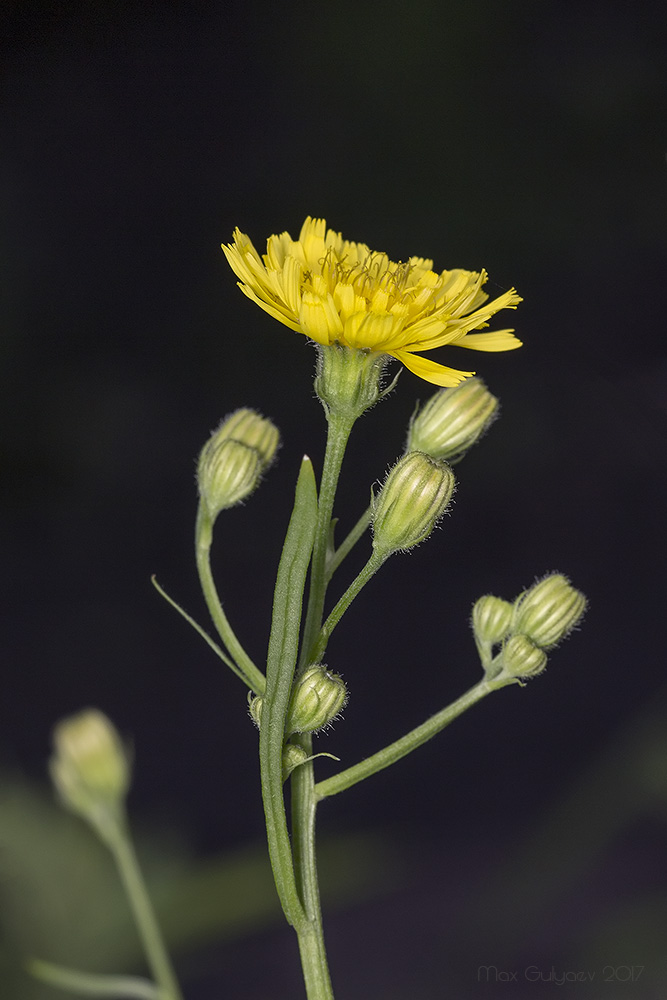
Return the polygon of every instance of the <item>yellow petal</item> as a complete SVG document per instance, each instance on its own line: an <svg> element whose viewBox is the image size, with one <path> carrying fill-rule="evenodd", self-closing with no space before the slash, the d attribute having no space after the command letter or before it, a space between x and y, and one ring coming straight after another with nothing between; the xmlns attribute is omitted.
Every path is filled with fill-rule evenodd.
<svg viewBox="0 0 667 1000"><path fill-rule="evenodd" d="M454 387L466 378L476 374L472 372L464 372L446 367L421 356L405 351L392 351L391 354L407 368L419 377L433 384L443 387Z"/></svg>
<svg viewBox="0 0 667 1000"><path fill-rule="evenodd" d="M301 327L285 306L279 303L263 301L256 293L246 285L239 282L239 286L244 294L266 312L274 318L296 332L302 332Z"/></svg>
<svg viewBox="0 0 667 1000"><path fill-rule="evenodd" d="M477 334L472 333L465 334L454 342L457 347L464 347L480 351L497 352L512 350L522 347L522 343L510 329Z"/></svg>
<svg viewBox="0 0 667 1000"><path fill-rule="evenodd" d="M359 326L352 341L348 339L348 343L359 348L367 348L374 351L382 351L390 340L397 320L389 313L380 313L371 312L366 314ZM345 329L347 340L348 324Z"/></svg>
<svg viewBox="0 0 667 1000"><path fill-rule="evenodd" d="M303 332L317 342L325 345L329 345L339 338L343 331L343 327L331 295L325 297L319 296L311 291L307 291L303 293L299 319L300 327Z"/></svg>

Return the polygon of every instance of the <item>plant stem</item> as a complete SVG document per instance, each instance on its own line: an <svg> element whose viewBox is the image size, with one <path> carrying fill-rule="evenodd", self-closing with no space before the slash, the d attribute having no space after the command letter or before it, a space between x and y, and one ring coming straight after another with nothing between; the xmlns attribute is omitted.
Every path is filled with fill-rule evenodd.
<svg viewBox="0 0 667 1000"><path fill-rule="evenodd" d="M172 967L142 875L128 829L122 821L107 829L105 839L114 857L135 921L143 946L146 958L156 983L170 1000L182 1000L182 995Z"/></svg>
<svg viewBox="0 0 667 1000"><path fill-rule="evenodd" d="M481 681L454 702L399 739L362 761L315 785L314 792L319 800L339 793L396 762L435 736L460 715L493 691L515 682L513 678L496 681L485 679Z"/></svg>
<svg viewBox="0 0 667 1000"><path fill-rule="evenodd" d="M196 563L201 587L213 622L234 663L233 670L256 694L263 695L266 684L265 677L248 655L237 638L223 610L212 575L210 563L210 551L212 542L213 524L201 501L197 513L195 537Z"/></svg>
<svg viewBox="0 0 667 1000"><path fill-rule="evenodd" d="M313 552L308 606L302 643L302 652L299 666L301 670L309 665L312 651L321 627L327 585L326 562L330 527L337 484L346 446L355 418L347 414L333 410L328 413L328 427L327 442L319 494L318 519Z"/></svg>
<svg viewBox="0 0 667 1000"><path fill-rule="evenodd" d="M303 595L317 521L317 493L312 463L304 456L296 488L294 505L287 531L277 574L267 664L267 682L261 719L259 745L261 781L269 852L276 887L287 921L297 929L307 921L298 891L286 818L283 788L282 758L285 735L285 722L297 659Z"/></svg>
<svg viewBox="0 0 667 1000"><path fill-rule="evenodd" d="M349 553L363 536L370 524L371 518L371 507L369 506L362 515L338 548L335 551L329 560L327 566L327 580L330 580L336 570Z"/></svg>
<svg viewBox="0 0 667 1000"><path fill-rule="evenodd" d="M333 991L328 969L322 922L316 859L315 824L317 800L314 790L314 773L312 761L295 769L292 776L292 804L294 839L294 858L299 890L306 917L305 922L297 929L302 966L308 1000L333 1000ZM312 735L304 734L299 742L305 751L312 754Z"/></svg>
<svg viewBox="0 0 667 1000"><path fill-rule="evenodd" d="M115 1000L122 998L131 998L131 1000L166 1000L166 996L160 987L147 980L132 976L127 976L87 973L39 960L31 960L27 966L28 971L35 977L52 986L88 997L103 997Z"/></svg>
<svg viewBox="0 0 667 1000"><path fill-rule="evenodd" d="M296 924L304 979L308 1000L333 1000L333 991L329 973L324 940L316 861L315 832L316 801L313 762L309 760L292 773L292 821L295 873L305 918ZM336 490L346 445L355 418L332 409L328 413L328 435L319 494L318 514L311 566L309 599L301 651L300 671L308 667L320 631L327 585L326 561L330 527ZM300 743L308 753L312 753L312 738L305 735Z"/></svg>
<svg viewBox="0 0 667 1000"><path fill-rule="evenodd" d="M314 648L312 659L317 662L323 655L332 632L352 602L371 578L380 568L387 557L378 556L374 551L369 560L336 604L323 625Z"/></svg>

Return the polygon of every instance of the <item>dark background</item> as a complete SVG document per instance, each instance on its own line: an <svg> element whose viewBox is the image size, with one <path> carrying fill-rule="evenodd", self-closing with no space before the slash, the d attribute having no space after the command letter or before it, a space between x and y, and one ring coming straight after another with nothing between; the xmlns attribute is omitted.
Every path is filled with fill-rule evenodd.
<svg viewBox="0 0 667 1000"><path fill-rule="evenodd" d="M43 784L51 727L59 717L94 703L134 740L137 766L131 807L139 822L175 829L200 857L262 839L255 732L245 713L245 690L153 591L151 573L208 628L193 563L194 457L223 414L247 404L274 418L284 437L279 463L249 503L219 519L215 568L229 617L255 659L264 657L274 575L303 451L321 467L325 421L311 386L315 354L306 341L258 311L241 295L219 249L237 224L262 249L269 233L298 230L306 214L325 216L334 228L396 258L432 256L436 268L488 269L492 296L515 284L525 300L512 319L526 347L514 354L482 355L450 348L436 356L447 365L476 368L502 402L502 418L457 470L457 504L433 540L409 556L395 557L359 598L329 646L329 665L344 675L352 695L343 721L318 742L348 765L399 735L475 683L479 670L467 622L472 601L486 591L511 599L546 571L564 571L591 599L584 628L552 656L548 673L525 688L499 692L414 756L320 809L323 835L368 830L395 847L398 861L381 898L334 913L328 923L332 970L342 998L445 997L536 995L536 986L480 983L477 967L598 970L598 995L664 996L667 868L664 723L664 538L667 369L664 342L666 135L665 16L659 4L466 0L365 3L5 3L2 16L1 193L3 269L2 520L4 652L0 721L0 758L7 770ZM185 958L188 996L292 997L300 992L296 948L287 930ZM431 390L405 371L394 394L360 422L344 470L338 514L349 528L366 504L369 488L400 452L413 403ZM602 968L646 965L640 984L603 984ZM334 598L364 556L363 550L334 582Z"/></svg>

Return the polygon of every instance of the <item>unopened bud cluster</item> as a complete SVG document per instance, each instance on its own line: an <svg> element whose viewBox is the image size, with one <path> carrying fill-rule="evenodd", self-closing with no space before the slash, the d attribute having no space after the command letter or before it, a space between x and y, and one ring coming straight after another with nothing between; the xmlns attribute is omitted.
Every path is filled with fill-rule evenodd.
<svg viewBox="0 0 667 1000"><path fill-rule="evenodd" d="M433 458L453 463L459 461L465 454L481 437L496 417L498 409L498 400L489 391L480 378L469 378L453 388L443 389L436 393L414 416L409 429L406 451L421 451Z"/></svg>
<svg viewBox="0 0 667 1000"><path fill-rule="evenodd" d="M446 463L432 458L421 452L413 451L401 458L390 471L380 491L373 499L371 511L374 549L377 555L384 558L397 551L410 549L427 538L449 505L455 488L454 474Z"/></svg>
<svg viewBox="0 0 667 1000"><path fill-rule="evenodd" d="M130 782L130 767L127 753L119 735L109 719L98 710L88 709L57 724L53 733L54 753L49 763L51 777L62 801L69 809L87 819L103 834L109 823L117 821L123 813L124 801Z"/></svg>
<svg viewBox="0 0 667 1000"><path fill-rule="evenodd" d="M583 616L587 603L585 596L570 585L568 579L560 574L550 574L520 595L513 604L491 595L482 596L473 607L472 624L475 640L486 675L491 679L503 675L518 679L536 676L545 669L547 662L547 651L551 650L574 629ZM494 656L494 646L500 650Z"/></svg>
<svg viewBox="0 0 667 1000"><path fill-rule="evenodd" d="M200 495L212 522L222 510L232 507L246 499L257 487L263 474L273 460L279 444L279 432L272 422L251 409L242 408L229 415L212 435L202 450L198 461L197 478Z"/></svg>

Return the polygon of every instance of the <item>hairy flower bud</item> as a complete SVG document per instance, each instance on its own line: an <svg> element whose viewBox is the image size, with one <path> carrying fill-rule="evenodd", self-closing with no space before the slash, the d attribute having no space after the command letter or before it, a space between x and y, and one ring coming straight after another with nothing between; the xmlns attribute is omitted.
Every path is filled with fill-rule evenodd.
<svg viewBox="0 0 667 1000"><path fill-rule="evenodd" d="M536 676L545 669L547 662L547 654L535 645L525 634L515 634L510 637L504 645L501 654L503 672L507 675L522 679Z"/></svg>
<svg viewBox="0 0 667 1000"><path fill-rule="evenodd" d="M475 641L482 664L486 672L497 672L497 662L493 660L493 647L504 640L510 632L513 610L512 604L492 595L484 595L475 602L472 612L471 621Z"/></svg>
<svg viewBox="0 0 667 1000"><path fill-rule="evenodd" d="M69 809L85 818L102 832L110 819L120 817L130 781L130 769L128 756L119 735L108 718L98 710L89 709L63 720L56 725L53 735L54 753L49 762L51 777L62 801Z"/></svg>
<svg viewBox="0 0 667 1000"><path fill-rule="evenodd" d="M279 443L279 432L271 422L252 410L244 408L236 411L228 416L211 436L201 452L198 463L197 476L199 492L212 522L220 512L241 502L249 496L259 484L262 475L273 459Z"/></svg>
<svg viewBox="0 0 667 1000"><path fill-rule="evenodd" d="M216 432L219 440L235 440L258 452L263 469L267 468L274 459L280 440L280 436L278 430L272 422L255 411L249 408L240 408L226 417Z"/></svg>
<svg viewBox="0 0 667 1000"><path fill-rule="evenodd" d="M409 549L427 538L446 509L451 499L455 484L454 474L446 463L434 460L420 452L409 452L391 469L378 495L373 498L372 507L373 543L375 551L383 558L396 551Z"/></svg>
<svg viewBox="0 0 667 1000"><path fill-rule="evenodd" d="M381 387L381 380L387 357L381 353L362 351L335 342L328 345L317 344L318 353L317 370L314 387L327 413L346 414L353 418L359 417L385 394Z"/></svg>
<svg viewBox="0 0 667 1000"><path fill-rule="evenodd" d="M570 585L566 577L559 574L550 574L521 595L515 603L512 630L527 635L534 644L542 649L551 649L572 631L583 616L587 602L585 596Z"/></svg>
<svg viewBox="0 0 667 1000"><path fill-rule="evenodd" d="M250 717L259 730L261 723L261 718L263 703L264 699L260 696L254 696L249 693L248 696L248 706Z"/></svg>
<svg viewBox="0 0 667 1000"><path fill-rule="evenodd" d="M492 595L484 595L475 602L472 613L472 625L476 640L492 646L502 641L509 632L512 619L513 607L511 603Z"/></svg>
<svg viewBox="0 0 667 1000"><path fill-rule="evenodd" d="M306 732L315 732L327 726L342 710L347 700L347 690L342 678L338 675L328 672L325 665L317 664L307 668L296 682L289 705L285 730L286 734Z"/></svg>
<svg viewBox="0 0 667 1000"><path fill-rule="evenodd" d="M414 417L409 427L406 451L421 451L433 458L453 463L460 460L470 448L483 434L497 415L498 401L488 390L480 378L469 378L453 388L443 389L430 398Z"/></svg>
<svg viewBox="0 0 667 1000"><path fill-rule="evenodd" d="M282 753L282 766L283 780L284 782L296 768L307 762L310 758L308 754L302 747L288 742L284 745Z"/></svg>

